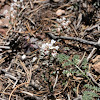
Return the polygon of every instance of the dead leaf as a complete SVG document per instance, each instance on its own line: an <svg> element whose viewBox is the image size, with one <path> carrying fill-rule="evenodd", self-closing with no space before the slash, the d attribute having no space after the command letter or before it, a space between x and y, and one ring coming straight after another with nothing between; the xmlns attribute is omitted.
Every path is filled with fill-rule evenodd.
<svg viewBox="0 0 100 100"><path fill-rule="evenodd" d="M91 66L94 68L96 72L100 73L100 62L98 62L98 63Z"/></svg>

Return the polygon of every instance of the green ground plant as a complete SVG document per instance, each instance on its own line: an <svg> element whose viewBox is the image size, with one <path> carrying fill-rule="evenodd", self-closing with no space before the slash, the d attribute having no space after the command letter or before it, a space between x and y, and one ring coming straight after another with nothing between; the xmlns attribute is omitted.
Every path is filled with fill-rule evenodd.
<svg viewBox="0 0 100 100"><path fill-rule="evenodd" d="M62 64L62 68L65 68L67 66L73 67L71 66L75 67L74 66L76 67L74 69L64 70L63 73L66 74L70 73L74 75L74 74L78 75L83 74L85 75L88 70L88 64L86 58L84 58L81 65L81 70L78 66L78 70L77 71L77 66L80 60L80 56L78 55L74 55L72 59L69 58L71 57L65 54L61 54L63 53L59 54L58 53L57 60Z"/></svg>
<svg viewBox="0 0 100 100"><path fill-rule="evenodd" d="M70 74L74 76L80 76L81 74L82 78L84 76L85 77L90 81L87 75L86 74L88 71L88 63L86 59L87 58L84 58L81 64L81 66L78 66L78 64L80 60L80 56L78 55L74 55L71 60L70 58L71 57L65 54L61 53L62 54L58 54L57 59L61 64L63 69L64 68L68 68L65 66L69 66L70 68L65 70L65 69L63 71L63 75L64 75L68 76L66 75ZM93 100L94 97L99 98L99 95L96 93L100 92L100 89L98 87L90 85L88 83L84 85L85 91L83 93L82 100ZM67 83L65 80L65 85ZM63 84L64 86L64 83Z"/></svg>
<svg viewBox="0 0 100 100"><path fill-rule="evenodd" d="M85 84L87 85L83 85L85 86L83 87L87 89L83 92L83 96L82 99L85 100L93 100L94 97L98 99L96 100L99 100L100 96L97 94L100 93L100 88L96 87L98 86L93 86L89 84Z"/></svg>

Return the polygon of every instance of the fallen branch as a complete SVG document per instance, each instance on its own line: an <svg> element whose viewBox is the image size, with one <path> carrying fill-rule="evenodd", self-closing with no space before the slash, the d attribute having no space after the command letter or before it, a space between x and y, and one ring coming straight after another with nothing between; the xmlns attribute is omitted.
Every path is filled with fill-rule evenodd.
<svg viewBox="0 0 100 100"><path fill-rule="evenodd" d="M8 46L0 46L0 49L10 49L10 47Z"/></svg>
<svg viewBox="0 0 100 100"><path fill-rule="evenodd" d="M100 44L98 44L98 42L89 41L76 37L71 37L59 36L55 36L51 33L46 33L49 37L55 40L61 39L70 40L76 41L84 44L91 45L97 48L100 48Z"/></svg>

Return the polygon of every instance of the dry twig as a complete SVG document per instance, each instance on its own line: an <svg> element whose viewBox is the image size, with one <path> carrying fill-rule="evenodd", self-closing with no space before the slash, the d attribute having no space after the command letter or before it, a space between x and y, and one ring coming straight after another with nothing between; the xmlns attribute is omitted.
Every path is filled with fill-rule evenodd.
<svg viewBox="0 0 100 100"><path fill-rule="evenodd" d="M91 45L97 48L100 48L100 44L98 44L98 42L89 41L76 37L71 37L59 36L55 36L51 33L45 33L50 36L49 37L55 40L61 39L70 40L76 41L84 44Z"/></svg>
<svg viewBox="0 0 100 100"><path fill-rule="evenodd" d="M13 93L16 89L26 84L30 84L27 82L20 84L15 87L10 94L9 99L10 100Z"/></svg>
<svg viewBox="0 0 100 100"><path fill-rule="evenodd" d="M94 47L91 52L87 58L87 60L88 62L96 51L98 49ZM100 44L100 39L99 37L98 44Z"/></svg>
<svg viewBox="0 0 100 100"><path fill-rule="evenodd" d="M100 87L100 84L96 82L96 81L91 74L92 73L87 72L87 76L89 76L94 83L99 87Z"/></svg>

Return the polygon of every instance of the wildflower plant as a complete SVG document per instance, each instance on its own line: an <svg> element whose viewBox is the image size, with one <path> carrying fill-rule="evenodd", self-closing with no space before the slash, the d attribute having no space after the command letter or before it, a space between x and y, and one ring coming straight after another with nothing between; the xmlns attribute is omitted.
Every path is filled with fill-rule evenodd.
<svg viewBox="0 0 100 100"><path fill-rule="evenodd" d="M45 55L49 55L51 50L52 50L51 55L54 57L56 57L57 53L57 50L60 48L58 46L54 46L54 44L56 41L55 40L51 40L51 42L50 43L46 43L42 44L41 49L40 47L41 54L45 56Z"/></svg>
<svg viewBox="0 0 100 100"><path fill-rule="evenodd" d="M99 100L100 96L97 94L100 93L100 89L96 86L93 86L89 84L85 84L87 85L84 85L85 91L83 91L83 94L82 99L85 100L93 100L93 98L98 98L98 100Z"/></svg>
<svg viewBox="0 0 100 100"><path fill-rule="evenodd" d="M71 22L72 21L68 20L64 17L63 17L59 19L58 17L56 21L62 25L60 26L64 26L62 27L66 29L67 27L68 29L68 27Z"/></svg>

